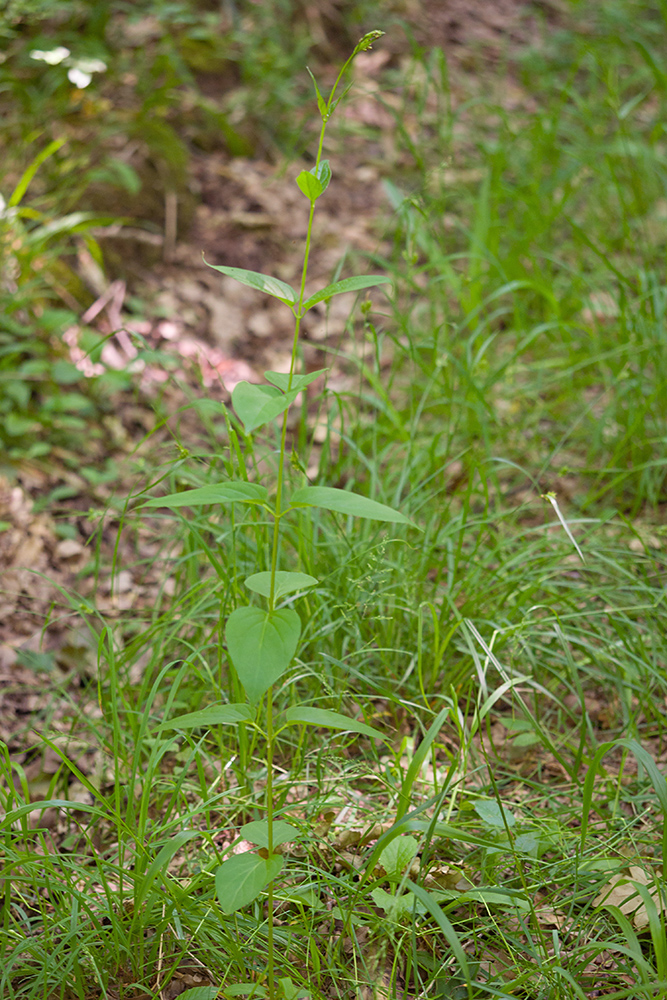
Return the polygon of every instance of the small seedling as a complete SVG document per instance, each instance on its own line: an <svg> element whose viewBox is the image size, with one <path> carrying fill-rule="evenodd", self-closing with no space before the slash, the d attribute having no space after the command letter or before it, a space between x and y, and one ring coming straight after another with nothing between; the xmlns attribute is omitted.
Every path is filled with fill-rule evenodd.
<svg viewBox="0 0 667 1000"><path fill-rule="evenodd" d="M147 501L146 506L171 508L240 503L259 507L270 517L272 539L268 567L244 580L245 588L264 599L264 607L249 604L235 608L226 620L225 637L229 657L246 694L246 702L217 705L167 721L163 727L183 730L218 725L252 726L264 741L267 772L265 818L242 826L240 834L258 850L231 856L216 871L216 888L222 912L229 915L257 899L266 890L268 897L268 960L266 990L270 1000L279 992L287 997L294 988L285 977L276 982L273 931L273 885L286 864L279 846L296 838L298 831L290 824L274 818L273 759L277 739L288 726L309 725L384 739L385 735L370 726L333 711L297 705L280 716L274 711L273 687L292 665L302 634L302 619L293 607L277 607L283 597L317 586L318 580L307 574L279 569L281 524L293 512L318 508L377 521L412 524L402 512L363 496L340 488L306 485L286 496L285 469L288 412L299 394L324 372L302 374L297 371L300 326L304 314L315 305L342 293L375 287L390 280L378 275L351 277L328 285L306 299L305 291L315 206L332 179L329 161L322 158L325 129L341 98L336 96L344 74L357 54L368 49L384 33L372 30L362 38L339 73L328 100L323 97L313 76L321 125L315 165L300 172L295 182L310 204L300 286L298 290L272 276L229 266L207 266L282 301L294 315L294 332L289 373L266 371L266 384L239 383L231 394L234 410L247 435L281 417L281 426L275 494L270 496L268 487L258 482L226 481Z"/></svg>

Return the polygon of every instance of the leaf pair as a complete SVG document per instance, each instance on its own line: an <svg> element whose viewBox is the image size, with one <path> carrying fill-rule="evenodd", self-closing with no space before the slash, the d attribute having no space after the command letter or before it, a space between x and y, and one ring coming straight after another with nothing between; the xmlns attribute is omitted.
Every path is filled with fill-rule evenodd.
<svg viewBox="0 0 667 1000"><path fill-rule="evenodd" d="M302 192L312 203L316 200L324 193L328 186L331 179L331 170L328 160L322 160L309 171L302 170L295 181Z"/></svg>
<svg viewBox="0 0 667 1000"><path fill-rule="evenodd" d="M331 284L317 292L301 303L299 309L299 296L291 286L276 278L262 273L234 267L210 264L204 261L211 268L233 278L244 285L251 287L277 298L289 307L300 318L313 306L336 295L377 286L392 281L389 277L376 275L354 276ZM308 171L303 173L316 180Z"/></svg>

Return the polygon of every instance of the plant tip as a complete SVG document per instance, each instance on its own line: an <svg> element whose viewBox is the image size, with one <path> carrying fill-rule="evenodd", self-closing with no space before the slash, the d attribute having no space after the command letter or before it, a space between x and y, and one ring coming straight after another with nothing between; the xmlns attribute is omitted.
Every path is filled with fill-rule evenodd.
<svg viewBox="0 0 667 1000"><path fill-rule="evenodd" d="M385 32L380 30L373 30L364 35L357 45L354 52L355 56L358 52L366 51L372 47L373 43L385 34Z"/></svg>

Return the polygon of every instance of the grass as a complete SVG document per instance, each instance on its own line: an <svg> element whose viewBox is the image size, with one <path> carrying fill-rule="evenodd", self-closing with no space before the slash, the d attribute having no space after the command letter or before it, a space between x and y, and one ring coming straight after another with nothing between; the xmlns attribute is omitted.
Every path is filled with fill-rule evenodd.
<svg viewBox="0 0 667 1000"><path fill-rule="evenodd" d="M299 696L395 733L390 749L347 737L285 736L276 749L274 795L300 833L290 850L293 884L277 892L276 940L283 976L312 997L388 996L569 998L578 997L654 998L667 993L662 865L666 785L661 774L667 690L664 527L667 420L664 251L664 5L620 0L603 8L573 4L566 29L513 66L515 88L507 98L502 68L450 87L442 54L435 51L405 67L392 83L403 100L388 193L393 256L374 261L395 277L396 296L353 320L357 343L338 361L358 388L320 400L328 424L325 441L312 450L298 437L299 459L317 482L345 485L404 511L424 528L423 536L323 513L285 528L282 554L321 583L306 596L309 625L295 665ZM240 579L257 570L270 543L269 525L253 510L230 519L203 512L159 518L125 510L117 530L152 532L151 571L170 581L152 607L106 619L67 594L63 610L85 621L91 666L68 701L57 688L34 753L53 762L35 781L8 752L3 758L1 996L11 998L167 997L183 986L200 1000L254 981L259 996L266 964L267 924L261 901L227 918L215 896L213 877L242 823L260 816L267 771L253 738L213 729L166 737L161 721L236 694L221 638L221 623L240 601ZM184 459L174 446L152 474L171 490L255 473L267 450L240 437L227 420ZM276 704L287 708L295 688L286 684L275 691ZM546 494L551 490L583 561Z"/></svg>

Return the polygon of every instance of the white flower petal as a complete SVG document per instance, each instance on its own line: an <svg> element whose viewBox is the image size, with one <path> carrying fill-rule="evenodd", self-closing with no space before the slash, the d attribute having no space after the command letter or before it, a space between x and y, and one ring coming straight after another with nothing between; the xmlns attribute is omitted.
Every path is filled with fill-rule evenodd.
<svg viewBox="0 0 667 1000"><path fill-rule="evenodd" d="M106 64L102 60L91 58L80 58L73 61L73 66L83 72L88 74L104 72L107 68Z"/></svg>
<svg viewBox="0 0 667 1000"><path fill-rule="evenodd" d="M86 88L90 83L92 79L92 75L83 71L76 66L68 70L68 78L72 84L74 84L77 88L82 89Z"/></svg>
<svg viewBox="0 0 667 1000"><path fill-rule="evenodd" d="M60 63L70 55L70 50L63 46L59 46L51 50L33 50L30 54L31 58L36 60L45 62L50 65L56 65Z"/></svg>

